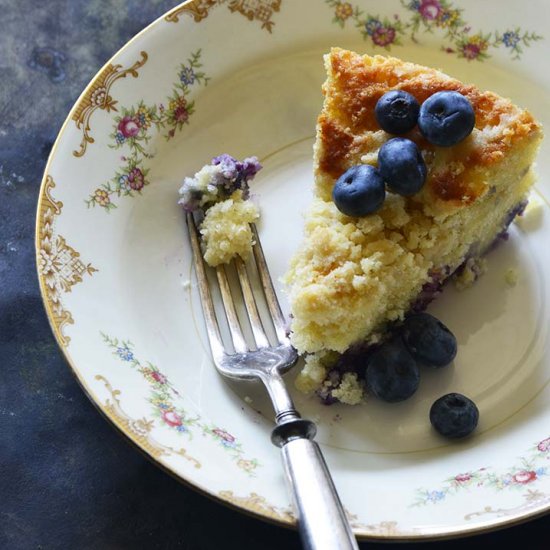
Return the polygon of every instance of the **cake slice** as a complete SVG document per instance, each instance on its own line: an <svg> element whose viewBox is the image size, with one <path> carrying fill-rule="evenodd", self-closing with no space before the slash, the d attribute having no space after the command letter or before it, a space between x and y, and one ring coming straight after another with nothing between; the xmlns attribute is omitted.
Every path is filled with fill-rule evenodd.
<svg viewBox="0 0 550 550"><path fill-rule="evenodd" d="M299 352L306 355L306 365L296 382L299 389L307 392L318 391L325 399L354 403L359 402L363 395L360 377L352 368L354 350L379 340L391 324L402 319L409 311L421 309L439 292L444 281L467 266L475 271L477 262L525 206L528 192L534 181L533 164L543 131L531 114L492 92L481 91L473 85L467 85L436 70L389 57L361 55L335 47L324 59L328 76L323 88L324 106L318 119L314 158L314 199L306 216L304 241L294 257L286 277L292 314L292 342ZM382 208L373 214L358 218L346 216L337 209L332 199L333 184L349 168L360 163L376 165L378 149L392 136L379 128L374 112L378 99L389 90L405 90L421 103L438 91L457 91L469 100L475 111L476 122L473 132L456 146L442 148L432 145L415 128L404 136L418 144L428 169L427 181L419 193L406 197L388 192ZM341 353L350 358L342 369Z"/></svg>

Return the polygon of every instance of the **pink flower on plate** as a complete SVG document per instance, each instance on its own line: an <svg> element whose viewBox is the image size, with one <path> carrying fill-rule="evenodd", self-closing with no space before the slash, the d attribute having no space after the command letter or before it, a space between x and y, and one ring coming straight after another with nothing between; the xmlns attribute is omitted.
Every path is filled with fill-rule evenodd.
<svg viewBox="0 0 550 550"><path fill-rule="evenodd" d="M548 452L550 449L550 437L543 440L537 445L537 449L542 452Z"/></svg>
<svg viewBox="0 0 550 550"><path fill-rule="evenodd" d="M139 133L140 127L138 123L135 118L128 116L124 116L120 121L117 127L117 129L125 138L134 137Z"/></svg>
<svg viewBox="0 0 550 550"><path fill-rule="evenodd" d="M481 51L481 49L479 45L471 43L466 43L462 48L462 53L466 59L471 60L475 59L480 55Z"/></svg>
<svg viewBox="0 0 550 550"><path fill-rule="evenodd" d="M144 186L145 183L144 178L142 171L138 168L134 168L129 172L127 182L130 188L137 191L141 190Z"/></svg>
<svg viewBox="0 0 550 550"><path fill-rule="evenodd" d="M174 427L181 426L182 424L182 419L180 415L179 415L175 412L171 410L167 410L169 411L163 411L162 416L163 420L170 426Z"/></svg>
<svg viewBox="0 0 550 550"><path fill-rule="evenodd" d="M531 482L537 479L537 475L535 471L520 471L512 476L512 478L515 483L526 484Z"/></svg>
<svg viewBox="0 0 550 550"><path fill-rule="evenodd" d="M184 123L188 121L189 117L189 113L186 107L182 106L178 106L174 111L174 118L176 122L180 123Z"/></svg>
<svg viewBox="0 0 550 550"><path fill-rule="evenodd" d="M396 35L395 29L391 27L380 27L373 31L372 37L373 43L379 46L386 46L394 42Z"/></svg>
<svg viewBox="0 0 550 550"><path fill-rule="evenodd" d="M437 0L422 0L418 10L423 19L430 20L434 20L438 18L442 10L441 3Z"/></svg>
<svg viewBox="0 0 550 550"><path fill-rule="evenodd" d="M217 428L212 431L217 435L217 436L226 441L232 444L235 440L235 438L230 434L224 430Z"/></svg>
<svg viewBox="0 0 550 550"><path fill-rule="evenodd" d="M462 473L455 476L455 480L460 483L463 483L468 481L472 478L471 474L467 473Z"/></svg>
<svg viewBox="0 0 550 550"><path fill-rule="evenodd" d="M167 382L167 378L161 373L157 371L152 371L151 373L151 377L156 381L162 384L164 384Z"/></svg>

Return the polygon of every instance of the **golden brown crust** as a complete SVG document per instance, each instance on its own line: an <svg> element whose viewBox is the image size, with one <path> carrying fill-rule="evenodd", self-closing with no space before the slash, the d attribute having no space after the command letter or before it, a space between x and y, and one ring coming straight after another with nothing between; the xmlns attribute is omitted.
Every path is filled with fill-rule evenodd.
<svg viewBox="0 0 550 550"><path fill-rule="evenodd" d="M431 180L431 190L435 196L444 201L459 202L466 205L471 204L480 195L482 190L473 188L471 185L465 185L463 179L448 171L436 175Z"/></svg>
<svg viewBox="0 0 550 550"><path fill-rule="evenodd" d="M441 158L446 163L461 163L460 173L443 170L430 170L427 183L420 199L444 210L457 208L470 203L487 192L487 186L477 181L475 173L477 168L494 164L502 160L508 150L520 140L540 137L541 128L529 112L518 108L509 101L491 92L483 92L474 86L464 84L438 71L389 57L375 56L362 56L350 51L334 48L326 59L328 79L323 88L326 97L324 107L318 121L317 176L335 179L363 155L376 150L380 144L373 146L368 135L380 130L374 115L375 102L387 91L397 89L409 92L421 103L435 92L446 90L457 91L467 97L472 104L476 114L476 130L460 145L445 150L432 146L415 130L406 136L417 143L428 159L433 159L435 165L441 164Z"/></svg>
<svg viewBox="0 0 550 550"><path fill-rule="evenodd" d="M322 141L324 154L319 160L319 165L320 169L336 179L344 170L345 162L353 143L353 135L334 120L327 119L325 115L321 114L318 120L319 132L319 139Z"/></svg>

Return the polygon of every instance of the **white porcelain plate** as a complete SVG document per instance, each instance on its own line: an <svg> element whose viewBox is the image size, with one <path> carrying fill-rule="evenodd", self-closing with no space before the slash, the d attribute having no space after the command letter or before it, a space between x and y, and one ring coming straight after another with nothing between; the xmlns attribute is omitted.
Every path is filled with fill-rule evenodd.
<svg viewBox="0 0 550 550"><path fill-rule="evenodd" d="M127 44L90 83L69 115L51 155L41 189L37 222L38 269L44 301L58 342L86 392L110 420L157 463L201 491L242 509L286 525L294 522L277 449L270 444L271 413L260 387L231 387L217 375L209 357L182 212L176 203L181 180L224 151L238 157L258 155L265 167L252 185L262 207L261 236L274 279L282 275L301 235L302 214L310 199L312 183L312 143L324 76L322 56L332 46L396 56L443 69L447 73L510 97L550 128L549 9L545 0L530 0L528 9L510 0L403 0L342 2L335 0L199 0L178 6ZM460 294L449 287L431 310L453 329L461 345L455 365L445 371L424 373L419 392L406 403L389 406L373 401L360 407L326 406L293 393L301 413L319 422L318 438L358 536L388 539L409 539L459 535L514 523L550 509L550 360L548 347L550 264L547 244L550 238L550 145L545 141L539 158L536 200L542 205L521 224L513 226L509 241L489 256L489 272L472 288ZM479 405L481 420L475 437L451 445L433 435L427 414L434 399L452 390L467 394ZM518 274L515 286L505 279L510 268Z"/></svg>

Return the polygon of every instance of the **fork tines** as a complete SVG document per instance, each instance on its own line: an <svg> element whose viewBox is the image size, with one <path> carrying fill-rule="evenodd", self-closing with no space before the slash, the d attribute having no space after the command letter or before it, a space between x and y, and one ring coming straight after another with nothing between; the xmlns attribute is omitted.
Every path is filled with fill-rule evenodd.
<svg viewBox="0 0 550 550"><path fill-rule="evenodd" d="M221 360L226 353L217 318L200 245L200 239L193 213L187 213L186 216L190 237L194 263L208 336L214 360ZM253 253L264 295L279 344L289 344L285 328L286 324L271 279L256 227L252 223L252 229L254 240ZM255 343L258 349L268 348L270 344L266 335L245 263L238 257L233 261L238 277L239 284ZM215 268L217 280L234 349L236 353L245 353L249 350L241 326L230 287L226 266L221 265Z"/></svg>

